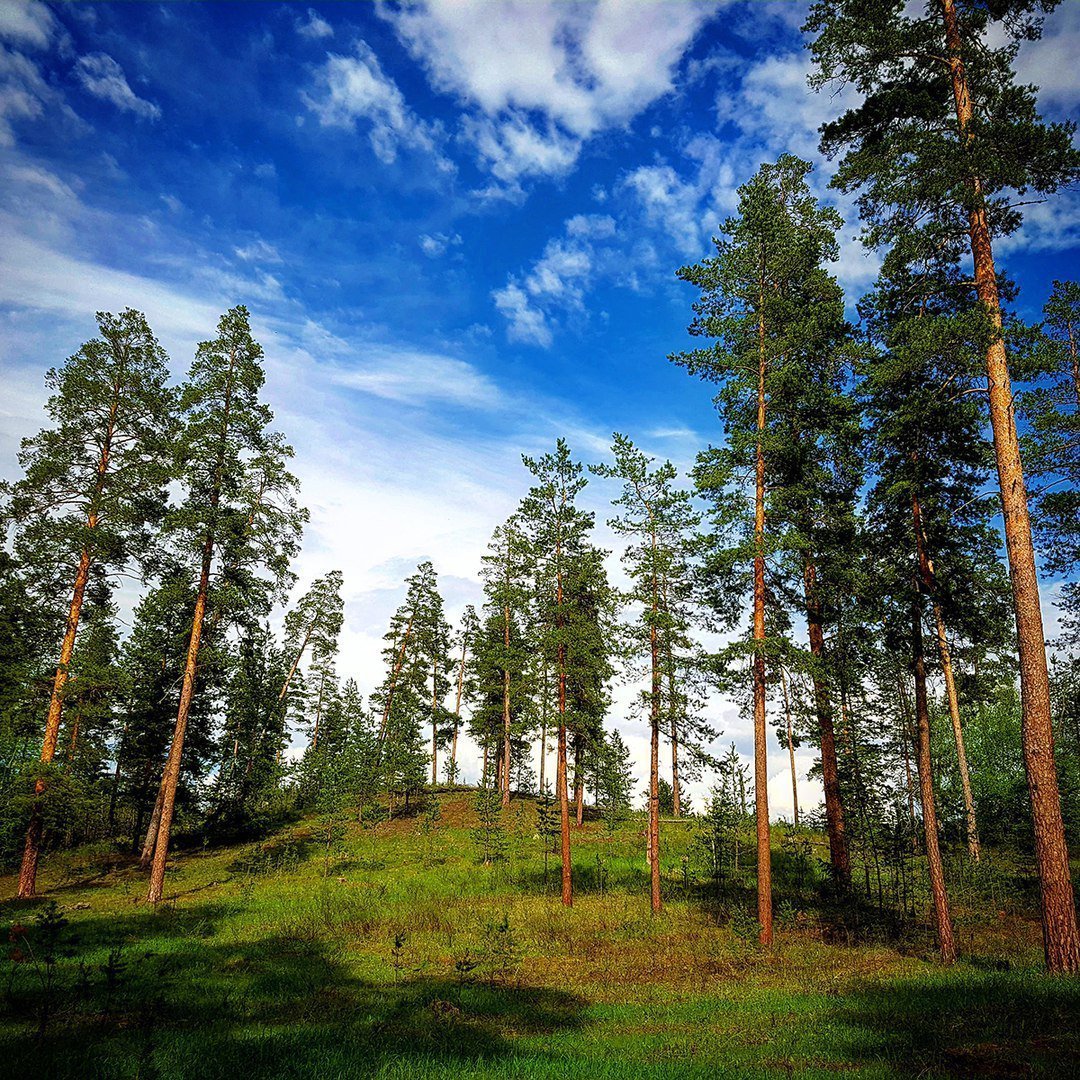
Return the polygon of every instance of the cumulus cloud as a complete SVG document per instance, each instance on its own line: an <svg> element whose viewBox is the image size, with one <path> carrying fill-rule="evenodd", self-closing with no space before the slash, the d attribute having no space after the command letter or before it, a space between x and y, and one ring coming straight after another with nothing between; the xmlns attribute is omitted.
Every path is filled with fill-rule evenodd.
<svg viewBox="0 0 1080 1080"><path fill-rule="evenodd" d="M376 156L386 164L394 163L401 147L432 154L445 164L445 160L437 152L437 127L422 120L409 108L396 82L384 73L377 56L365 42L359 42L353 56L329 55L319 75L320 88L315 94L305 96L306 104L318 117L322 126L354 129L360 120L369 125L369 139Z"/></svg>
<svg viewBox="0 0 1080 1080"><path fill-rule="evenodd" d="M434 88L458 97L472 112L463 125L463 135L495 178L512 185L524 177L563 175L575 164L585 141L604 129L624 125L655 101L672 91L674 74L688 46L716 8L715 4L644 4L631 0L604 0L589 6L516 2L498 4L499 18L492 18L492 0L434 0L424 5L380 9L411 53L424 65Z"/></svg>
<svg viewBox="0 0 1080 1080"><path fill-rule="evenodd" d="M573 215L564 224L563 235L549 240L540 256L524 274L511 276L504 287L493 291L492 296L496 308L507 321L507 334L510 340L547 347L553 343L553 324L557 316L568 311L583 311L585 295L597 269L597 263L605 261L615 246L617 227L615 219L609 215Z"/></svg>
<svg viewBox="0 0 1080 1080"><path fill-rule="evenodd" d="M161 110L157 105L136 95L130 86L122 69L115 59L102 52L80 57L75 68L76 75L86 90L93 95L114 105L118 108L149 120L157 120L161 115Z"/></svg>

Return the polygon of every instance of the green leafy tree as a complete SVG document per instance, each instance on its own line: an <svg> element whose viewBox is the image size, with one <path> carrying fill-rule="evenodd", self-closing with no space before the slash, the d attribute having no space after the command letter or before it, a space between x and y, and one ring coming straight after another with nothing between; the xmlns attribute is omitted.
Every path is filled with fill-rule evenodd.
<svg viewBox="0 0 1080 1080"><path fill-rule="evenodd" d="M12 490L11 515L17 525L14 550L22 565L40 568L39 594L52 598L69 589L70 600L46 715L40 761L46 767L53 761L60 732L64 697L85 595L92 571L114 572L147 552L146 527L161 514L169 463L166 448L174 419L174 396L167 387L167 359L141 313L128 308L118 316L102 312L97 315L100 336L84 344L61 368L49 370L45 381L52 393L46 408L53 426L24 441L18 458L25 474ZM44 776L37 777L17 892L21 898L34 896L42 835L40 804L48 785Z"/></svg>
<svg viewBox="0 0 1080 1080"><path fill-rule="evenodd" d="M1002 285L994 259L993 240L1015 231L1022 221L1014 193L1044 195L1080 176L1080 151L1071 144L1075 124L1045 124L1037 114L1035 88L1015 83L1014 61L1021 42L1038 36L1043 13L1053 9L1055 0L941 0L914 7L895 0L824 0L812 8L805 30L815 36L811 46L817 68L812 85L849 84L861 103L822 127L822 149L830 156L844 151L833 184L856 194L868 244L901 251L904 264L943 253L951 257L968 247L973 261L976 295L971 306L985 318L986 390L1003 515L1004 537L1012 587L1024 715L1023 738L1033 817L1047 967L1054 972L1080 970L1080 945L1054 759L1049 678L1026 484L1017 431L1002 307Z"/></svg>
<svg viewBox="0 0 1080 1080"><path fill-rule="evenodd" d="M711 339L711 344L671 357L691 373L720 385L716 400L728 439L727 447L700 456L696 474L700 491L714 503L714 525L738 536L737 551L718 560L725 570L746 562L751 563L752 609L751 663L755 741L755 797L758 851L758 917L763 945L772 941L772 898L767 784L766 657L777 648L775 635L768 634L766 562L778 545L782 519L771 523L769 510L782 475L778 466L792 435L783 413L784 396L803 369L802 358L823 343L817 311L836 307L839 290L823 264L837 255L835 235L842 221L834 210L822 208L811 195L806 181L811 165L787 154L772 165L764 165L739 191L738 215L724 222L714 256L679 270L677 275L700 290L690 334ZM732 484L748 472L753 476L753 518L748 521L733 500Z"/></svg>
<svg viewBox="0 0 1080 1080"><path fill-rule="evenodd" d="M567 781L567 756L569 694L573 650L584 635L578 632L591 625L570 601L569 585L581 572L574 567L586 554L594 515L578 507L576 500L587 483L582 464L574 461L565 439L558 439L555 451L535 459L523 455L524 464L535 480L517 512L530 545L534 566L537 649L552 672L556 688L558 735L556 789L561 821L562 903L572 905L572 881L570 851L570 817Z"/></svg>
<svg viewBox="0 0 1080 1080"><path fill-rule="evenodd" d="M153 903L161 901L177 785L189 715L195 693L199 654L208 607L214 607L213 626L241 614L246 618L266 613L274 599L282 596L291 583L290 561L295 552L306 513L297 506L293 492L297 482L286 466L293 451L278 434L269 430L273 414L259 396L264 380L261 346L252 338L247 309L240 305L221 317L216 338L200 344L182 392L183 425L179 476L185 489L183 503L169 515L167 526L177 548L198 564L198 583L175 726L160 789L161 805L152 861L148 900ZM222 571L214 581L215 565Z"/></svg>
<svg viewBox="0 0 1080 1080"><path fill-rule="evenodd" d="M649 837L651 910L655 913L661 909L659 831L659 750L663 715L672 716L676 672L669 668L677 646L685 637L688 623L685 600L691 593L692 568L689 556L689 539L700 522L688 492L674 486L679 473L669 461L658 466L626 437L615 433L612 450L615 464L593 467L597 475L619 480L624 485L614 504L625 512L608 522L614 531L630 540L622 558L633 586L625 597L636 609L630 637L637 656L645 655L649 689L643 693L650 724Z"/></svg>

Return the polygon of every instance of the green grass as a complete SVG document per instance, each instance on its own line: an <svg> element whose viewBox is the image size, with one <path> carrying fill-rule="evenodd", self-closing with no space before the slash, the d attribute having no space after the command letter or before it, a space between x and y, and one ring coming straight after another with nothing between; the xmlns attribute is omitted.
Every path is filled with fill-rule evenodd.
<svg viewBox="0 0 1080 1080"><path fill-rule="evenodd" d="M49 1077L509 1077L762 1077L1067 1076L1080 1074L1080 982L1040 975L1038 923L1002 882L957 884L959 936L968 958L951 970L934 964L926 927L908 927L899 936L864 912L837 927L837 914L819 905L817 886L777 848L774 859L787 917L773 950L760 950L747 927L748 894L717 900L683 874L690 828L678 823L664 828L666 910L651 917L637 824L612 835L591 822L574 836L576 899L571 911L559 904L554 858L546 882L530 805L509 814L512 856L509 866L484 868L476 860L469 798L446 798L442 825L427 836L414 818L367 831L354 826L328 862L306 823L262 844L178 855L170 864L165 904L155 910L144 904L145 878L106 846L48 857L41 902L1 905L0 920L28 927L10 945L25 955L4 965L0 1021L0 1073ZM34 917L51 898L64 910L54 990L46 994L26 943L40 956L46 944ZM606 869L605 894L599 894L598 853ZM12 895L14 879L4 878L0 895Z"/></svg>

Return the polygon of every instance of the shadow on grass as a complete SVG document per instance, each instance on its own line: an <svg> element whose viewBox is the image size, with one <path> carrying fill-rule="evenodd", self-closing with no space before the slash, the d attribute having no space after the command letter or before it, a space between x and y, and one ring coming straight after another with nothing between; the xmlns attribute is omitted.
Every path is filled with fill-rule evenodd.
<svg viewBox="0 0 1080 1080"><path fill-rule="evenodd" d="M839 1000L830 1015L831 1049L839 1056L856 1061L888 1060L905 1074L965 1077L1053 1077L1080 1076L1080 983L1070 978L1051 978L1035 972L1008 974L980 972L962 968L952 971L937 970L920 979L909 979L855 990Z"/></svg>
<svg viewBox="0 0 1080 1080"><path fill-rule="evenodd" d="M7 1075L31 1074L54 1077L183 1077L372 1076L391 1062L408 1071L409 1062L438 1062L448 1067L514 1055L514 1038L577 1029L586 1003L575 995L554 990L485 985L402 970L398 982L380 983L357 978L342 960L347 938L326 939L315 926L298 926L296 932L240 941L218 934L225 907L203 905L184 909L137 912L122 917L83 918L65 930L53 992L46 1002L39 973L24 961L12 977L0 1008L0 1053ZM43 1007L50 1013L44 1035L38 1035Z"/></svg>

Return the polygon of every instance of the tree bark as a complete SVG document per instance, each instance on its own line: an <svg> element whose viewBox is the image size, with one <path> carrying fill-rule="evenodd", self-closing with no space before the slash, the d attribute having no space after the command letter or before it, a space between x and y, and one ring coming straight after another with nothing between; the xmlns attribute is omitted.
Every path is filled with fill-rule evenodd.
<svg viewBox="0 0 1080 1080"><path fill-rule="evenodd" d="M786 672L782 665L780 669L786 724L787 745L789 754L793 799L793 821L795 826L799 826L799 813L798 790L795 756L793 741L793 728L792 717Z"/></svg>
<svg viewBox="0 0 1080 1080"><path fill-rule="evenodd" d="M159 903L162 897L164 880L177 787L180 771L183 745L194 689L198 657L209 589L209 582L214 546L212 535L208 535L204 545L200 580L186 660L178 713L171 746L165 765L160 798L160 816L157 829L147 898L150 903Z"/></svg>
<svg viewBox="0 0 1080 1080"><path fill-rule="evenodd" d="M510 804L511 740L511 679L509 666L510 660L510 613L509 606L507 602L504 606L504 647L505 651L503 677L503 763L502 786L502 806L506 810Z"/></svg>
<svg viewBox="0 0 1080 1080"><path fill-rule="evenodd" d="M900 703L901 733L901 744L905 768L906 788L912 839L912 849L914 853L918 853L918 831L915 810L915 797L913 777L911 769L910 750L912 738L912 729L907 706L907 699L902 676L898 674L897 678L898 690L898 699Z"/></svg>
<svg viewBox="0 0 1080 1080"><path fill-rule="evenodd" d="M809 644L813 663L811 674L815 711L819 728L827 832L830 850L830 862L834 880L843 892L849 890L851 885L850 855L847 839L840 783L834 720L824 670L825 645L822 604L816 593L816 567L811 557L806 555L803 569L805 602Z"/></svg>
<svg viewBox="0 0 1080 1080"><path fill-rule="evenodd" d="M450 773L453 782L457 781L457 767L456 763L458 739L461 717L461 707L465 665L468 642L463 634L462 650L456 696L455 717L452 736Z"/></svg>
<svg viewBox="0 0 1080 1080"><path fill-rule="evenodd" d="M580 733L574 742L574 758L575 780L574 786L575 820L578 827L583 826L584 792L584 773L582 763L582 738Z"/></svg>
<svg viewBox="0 0 1080 1080"><path fill-rule="evenodd" d="M649 815L648 819L651 911L655 915L660 911L662 905L660 875L659 844L659 748L661 685L660 651L656 621L659 613L658 592L658 583L654 572L652 580L652 619L649 630L651 667ZM651 542L655 563L656 537L653 531Z"/></svg>
<svg viewBox="0 0 1080 1080"><path fill-rule="evenodd" d="M979 862L980 852L975 810L963 737L958 698L942 610L937 598L937 582L932 559L929 553L921 506L917 491L912 491L912 511L922 589L931 597L935 617L937 646L946 688L946 695L957 754L965 811L966 838L970 856L974 862Z"/></svg>
<svg viewBox="0 0 1080 1080"><path fill-rule="evenodd" d="M757 438L755 460L755 498L753 592L753 693L755 772L754 778L757 849L757 907L761 944L767 946L772 944L771 843L769 826L767 785L768 777L766 704L765 625L765 568L764 545L765 513L765 467L764 442L766 415L766 367L765 328L762 295L758 321L759 355L757 402Z"/></svg>
<svg viewBox="0 0 1080 1080"><path fill-rule="evenodd" d="M1002 506L1006 549L1014 601L1021 689L1023 755L1031 802L1046 965L1051 972L1080 971L1080 941L1055 764L1049 680L1038 583L1025 486L1002 325L1000 297L981 179L973 176L968 181L971 199L968 221L977 294L989 316L995 333L986 353L990 415ZM971 128L973 108L963 57L963 43L954 0L940 0L959 136L968 143L975 138Z"/></svg>
<svg viewBox="0 0 1080 1080"><path fill-rule="evenodd" d="M912 608L912 662L915 691L915 707L918 735L917 762L926 851L933 906L935 931L941 959L945 963L954 963L957 955L940 851L931 760L930 729L922 632L922 617L919 591L913 589Z"/></svg>

